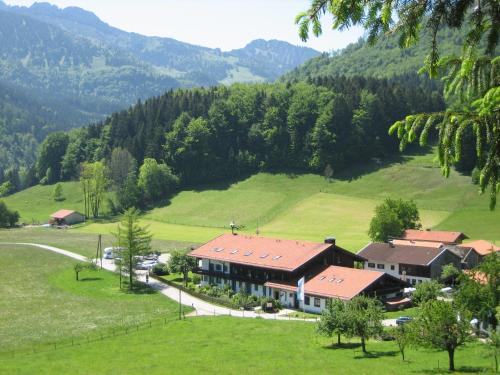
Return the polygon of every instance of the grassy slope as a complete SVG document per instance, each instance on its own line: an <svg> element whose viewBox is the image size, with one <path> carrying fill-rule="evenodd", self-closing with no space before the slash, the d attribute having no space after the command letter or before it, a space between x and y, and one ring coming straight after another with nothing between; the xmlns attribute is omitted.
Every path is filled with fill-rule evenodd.
<svg viewBox="0 0 500 375"><path fill-rule="evenodd" d="M39 185L25 190L10 196L2 198L8 206L13 208L20 212L22 222L29 223L45 223L49 220L49 216L56 211L60 209L70 209L83 212L84 208L83 199L79 182L63 182L63 195L65 200L57 202L53 198L54 185L49 185L45 186Z"/></svg>
<svg viewBox="0 0 500 375"><path fill-rule="evenodd" d="M367 230L374 206L387 196L414 199L421 211L424 227L463 231L473 238L482 238L492 241L500 241L500 208L493 212L488 211L488 196L478 196L477 186L472 185L469 177L452 172L448 179L443 178L434 160L434 155L430 153L424 155L408 156L380 165L368 165L354 168L328 184L321 176L310 174L295 175L260 173L249 178L226 186L211 186L182 192L173 197L169 205L151 210L144 215L144 221L157 239L196 242L204 242L228 230L228 225L233 219L236 223L245 225L245 232L255 233L257 226L261 235L321 241L327 234L336 236L339 244L355 252L368 241ZM20 211L23 217L33 216L41 220L57 208L79 206L78 186L66 183L67 201L60 204L50 199L51 187L36 187L6 198L7 204ZM116 224L92 223L75 231L89 233L108 233L114 229ZM38 198L46 194L49 198ZM33 199L35 205L28 204Z"/></svg>
<svg viewBox="0 0 500 375"><path fill-rule="evenodd" d="M47 228L21 228L23 229L0 230L0 243L5 242L11 243L18 242L39 243L58 247L89 257L95 257L98 240L97 234L93 233L82 233L71 230L63 230ZM160 239L153 239L152 244L153 250L164 252L168 252L174 249L184 249L194 245L195 243L175 241L168 241ZM116 230L117 223L108 224L108 228L100 226L100 233L105 233L102 236L102 248L113 246L115 240L113 236L108 233Z"/></svg>
<svg viewBox="0 0 500 375"><path fill-rule="evenodd" d="M118 276L106 271L84 271L81 275L82 281L76 282L72 267L75 261L60 255L47 251L20 246L0 246L0 296L0 333L0 348L5 351L52 341L57 341L88 334L112 327L134 324L154 318L173 317L177 311L176 303L154 292L139 294L130 294L119 290Z"/></svg>
<svg viewBox="0 0 500 375"><path fill-rule="evenodd" d="M317 336L314 331L314 324L299 322L254 320L223 317L211 318L193 318L161 326L87 345L10 359L0 360L0 373L12 375L19 374L136 374L140 373L155 374L197 374L201 373L220 374L277 374L281 373L304 374L402 374L447 373L443 370L447 365L447 354L443 352L407 350L407 361L401 361L395 342L379 342L369 341L367 345L370 355L363 356L356 340L345 348L330 347L331 340ZM457 373L482 371L491 368L492 362L486 355L486 349L480 344L472 344L456 352Z"/></svg>

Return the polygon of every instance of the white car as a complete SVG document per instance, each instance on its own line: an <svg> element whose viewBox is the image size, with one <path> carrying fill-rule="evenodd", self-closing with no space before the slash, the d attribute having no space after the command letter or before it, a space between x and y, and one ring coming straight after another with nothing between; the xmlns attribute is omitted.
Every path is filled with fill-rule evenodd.
<svg viewBox="0 0 500 375"><path fill-rule="evenodd" d="M108 247L104 249L104 256L103 254L104 259L113 259L117 258L123 248L119 247Z"/></svg>

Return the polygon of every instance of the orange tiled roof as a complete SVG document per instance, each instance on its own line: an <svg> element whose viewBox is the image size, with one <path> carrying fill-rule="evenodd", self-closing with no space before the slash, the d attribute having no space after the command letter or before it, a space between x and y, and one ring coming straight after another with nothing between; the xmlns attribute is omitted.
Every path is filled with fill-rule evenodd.
<svg viewBox="0 0 500 375"><path fill-rule="evenodd" d="M441 242L446 243L455 243L467 237L464 233L460 232L440 231L424 231L420 230L406 229L401 239L419 241Z"/></svg>
<svg viewBox="0 0 500 375"><path fill-rule="evenodd" d="M460 245L460 247L468 247L473 248L476 252L482 256L488 255L493 251L500 251L500 247L493 244L485 240L475 240L477 241L473 241Z"/></svg>
<svg viewBox="0 0 500 375"><path fill-rule="evenodd" d="M51 215L51 218L58 219L63 219L76 212L74 210L70 210L62 209L56 212Z"/></svg>
<svg viewBox="0 0 500 375"><path fill-rule="evenodd" d="M230 234L223 234L189 253L190 256L253 266L279 270L292 271L323 252L332 246L332 244L290 240L286 240L269 238L239 234L234 235Z"/></svg>
<svg viewBox="0 0 500 375"><path fill-rule="evenodd" d="M337 298L345 300L349 300L359 294L380 278L384 277L385 273L376 271L343 267L335 266L330 266L309 280L305 282L304 288L305 294L309 294L331 298Z"/></svg>

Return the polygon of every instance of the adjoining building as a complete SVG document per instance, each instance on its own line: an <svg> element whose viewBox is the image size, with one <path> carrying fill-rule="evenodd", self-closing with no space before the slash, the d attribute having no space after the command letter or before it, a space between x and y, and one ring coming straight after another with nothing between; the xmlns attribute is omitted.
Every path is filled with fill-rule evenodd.
<svg viewBox="0 0 500 375"><path fill-rule="evenodd" d="M350 299L355 295L366 292L375 295L397 295L405 285L381 273L354 269L355 263L364 263L366 259L337 246L334 238L327 238L324 243L277 239L239 234L224 234L192 251L189 255L198 259L198 268L194 271L201 275L202 283L221 287L228 286L235 292L241 291L258 296L267 296L279 300L283 306L293 308L305 308L309 311L320 311L325 305L327 299L332 298ZM297 294L298 279L305 278L305 306L299 300Z"/></svg>
<svg viewBox="0 0 500 375"><path fill-rule="evenodd" d="M454 253L461 258L461 269L471 269L477 266L481 261L481 255L472 247L467 244L455 245L457 244L446 244L437 242L427 241L420 241L408 240L397 239L390 241L395 245L402 245L422 247L442 248L446 248Z"/></svg>
<svg viewBox="0 0 500 375"><path fill-rule="evenodd" d="M490 255L491 253L500 251L500 247L488 241L484 240L476 240L459 245L459 247L467 249L469 248L474 250L478 257L478 263L482 262L486 256Z"/></svg>
<svg viewBox="0 0 500 375"><path fill-rule="evenodd" d="M463 240L468 238L464 233L460 232L444 231L418 230L410 229L406 229L401 238L401 239L405 240L434 242L446 244L457 244L462 243Z"/></svg>
<svg viewBox="0 0 500 375"><path fill-rule="evenodd" d="M388 243L371 243L357 253L358 255L366 259L365 264L365 269L370 269L388 273L389 274L413 285L433 279L437 279L441 276L443 265L451 264L460 269L461 267L462 258L445 246L441 245L425 246L419 246L390 242Z"/></svg>
<svg viewBox="0 0 500 375"><path fill-rule="evenodd" d="M308 312L319 313L327 306L328 300L332 299L349 300L360 294L376 297L383 301L388 299L402 296L402 291L407 284L401 280L385 273L376 271L344 267L334 266L327 266L319 270L311 272L312 277L307 277L304 286L304 302L301 301L297 307ZM287 293L292 294L297 290L297 283L289 283L270 281L264 284L274 292L281 301L281 296Z"/></svg>
<svg viewBox="0 0 500 375"><path fill-rule="evenodd" d="M81 214L76 211L72 210L61 209L51 215L49 223L55 225L71 225L83 222L85 221L85 217Z"/></svg>

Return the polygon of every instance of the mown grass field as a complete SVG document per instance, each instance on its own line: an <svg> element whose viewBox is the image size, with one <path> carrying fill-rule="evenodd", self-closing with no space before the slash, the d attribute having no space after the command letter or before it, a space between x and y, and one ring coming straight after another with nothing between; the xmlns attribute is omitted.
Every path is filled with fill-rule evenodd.
<svg viewBox="0 0 500 375"><path fill-rule="evenodd" d="M447 373L447 352L441 352L407 349L407 361L402 361L395 342L369 341L367 345L368 355L363 355L355 340L341 348L331 345L331 340L316 335L314 323L221 317L203 318L197 317L175 322L95 343L12 358L0 358L0 373L12 375L23 374L194 374L377 374L436 374ZM456 352L457 373L491 373L493 362L482 344L472 343Z"/></svg>
<svg viewBox="0 0 500 375"><path fill-rule="evenodd" d="M464 176L452 171L448 180L443 177L432 152L424 155L403 156L396 160L355 167L351 170L335 176L332 182L326 181L322 176L310 174L301 175L260 173L238 182L200 187L196 189L183 191L173 197L168 205L144 212L143 223L147 224L156 239L203 243L222 233L229 231L229 223L233 221L246 227L242 230L247 233L256 233L257 229L261 235L297 239L321 241L327 236L335 236L339 245L356 252L368 242L367 230L375 206L387 196L414 200L419 207L424 228L463 231L473 239L483 239L500 242L500 209L490 212L488 208L489 196L479 196L477 186L472 184L469 176ZM4 199L9 206L20 211L23 218L32 217L39 221L46 221L50 213L61 207L81 209L81 198L78 194L79 188L77 183L64 183L64 189L67 199L63 202L54 202L51 197L52 187L35 187ZM108 233L116 229L116 223L96 222L74 229L76 233ZM28 204L33 199L34 204Z"/></svg>
<svg viewBox="0 0 500 375"><path fill-rule="evenodd" d="M79 339L84 336L116 327L136 324L157 318L176 317L178 304L149 289L138 293L130 293L119 290L119 276L106 271L83 271L80 275L80 281L76 282L73 267L76 261L61 255L44 250L25 246L10 246L0 245L0 344L1 352L27 348L49 342L66 340L72 338Z"/></svg>
<svg viewBox="0 0 500 375"><path fill-rule="evenodd" d="M0 230L0 243L38 243L57 247L83 255L89 258L94 258L96 255L98 240L98 233L82 233L74 230L46 228L21 228L19 229ZM165 252L169 252L173 250L183 250L195 245L197 243L177 241L169 241L155 238L152 242L152 249L156 251ZM116 231L116 222L100 228L99 233L103 233L101 238L102 248L114 246L115 242L115 237L108 233Z"/></svg>

